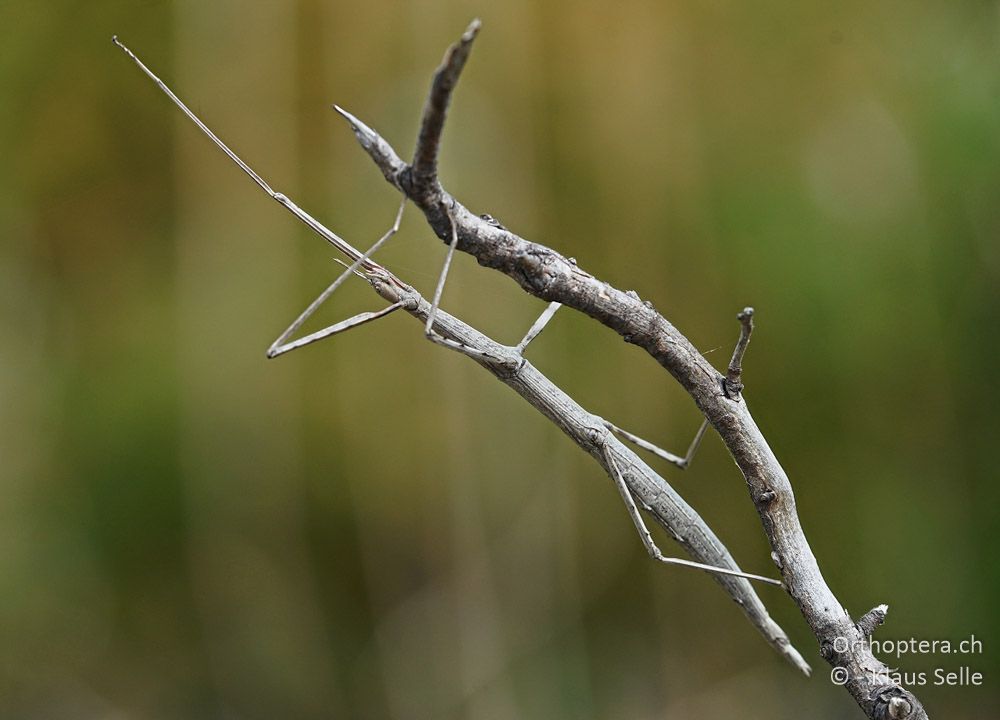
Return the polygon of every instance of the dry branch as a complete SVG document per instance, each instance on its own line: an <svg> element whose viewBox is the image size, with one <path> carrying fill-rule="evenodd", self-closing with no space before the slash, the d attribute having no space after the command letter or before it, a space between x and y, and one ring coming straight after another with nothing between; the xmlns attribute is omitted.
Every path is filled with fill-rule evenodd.
<svg viewBox="0 0 1000 720"><path fill-rule="evenodd" d="M800 524L790 481L742 400L741 361L752 326L750 313L741 313L742 335L727 376L723 377L663 315L635 292L619 290L578 267L576 262L545 246L531 242L469 211L443 188L434 174L417 176L385 140L357 118L338 108L351 124L357 138L390 183L417 204L438 236L449 240L454 221L458 249L475 257L479 264L507 274L530 294L580 311L617 332L627 341L644 349L682 385L723 440L745 478L784 583L820 645L821 654L832 666L845 669L848 679L845 686L870 719L917 720L928 717L915 695L892 682L887 667L872 654L865 632L860 629L826 583ZM444 87L453 88L479 26L476 20L455 47L449 50L435 77L415 155L424 165L437 167L425 159L437 152L448 99L439 96ZM437 83L440 76L449 78L447 85Z"/></svg>
<svg viewBox="0 0 1000 720"><path fill-rule="evenodd" d="M438 237L477 258L480 264L504 272L534 296L553 303L518 347L503 346L424 299L419 293L369 257L359 251L275 191L216 137L175 95L126 48L117 43L201 129L268 194L355 262L348 271L359 271L392 308L403 309L521 395L594 458L614 478L628 503L633 496L697 562L688 564L709 570L773 647L807 674L808 666L769 615L746 578L767 579L742 573L728 551L698 514L667 483L612 433L620 429L583 408L523 357L522 350L561 304L587 314L642 348L678 380L722 438L743 473L786 587L819 642L823 657L848 673L846 687L870 719L917 720L928 717L911 692L892 683L886 666L873 656L866 639L886 615L880 606L855 623L827 585L799 523L790 482L755 423L742 397L741 363L752 328L751 312L740 313L742 332L726 376L722 376L669 321L633 291L624 292L600 280L550 248L523 239L489 218L473 214L444 190L437 178L437 160L447 107L480 25L476 20L450 50L436 73L424 112L413 163L405 163L385 140L355 117L337 107L349 121L358 140L393 186L422 210ZM671 460L683 466L690 462L691 450L686 457ZM282 341L301 323L297 320Z"/></svg>
<svg viewBox="0 0 1000 720"><path fill-rule="evenodd" d="M626 499L634 519L638 514L633 495L695 560L662 557L658 549L649 551L660 562L687 566L711 573L770 644L790 662L808 675L809 667L778 625L771 619L748 579L779 585L779 581L741 571L732 556L699 515L653 470L610 433L611 423L583 409L523 357L523 348L539 333L558 308L558 304L550 304L516 348L501 345L460 320L436 308L442 286L440 281L432 303L428 303L419 293L370 257L398 229L405 200L391 228L364 254L302 210L283 194L277 192L242 160L121 42L113 40L201 130L270 197L354 261L272 344L267 353L269 358L374 320L402 308L424 324L429 337L446 346L462 351L523 397L601 463L617 484L627 486ZM356 272L367 279L377 293L391 304L381 311L363 313L297 340L287 340L303 323L351 274ZM654 546L647 530L642 538L648 549ZM703 429L697 435L689 456L700 440Z"/></svg>

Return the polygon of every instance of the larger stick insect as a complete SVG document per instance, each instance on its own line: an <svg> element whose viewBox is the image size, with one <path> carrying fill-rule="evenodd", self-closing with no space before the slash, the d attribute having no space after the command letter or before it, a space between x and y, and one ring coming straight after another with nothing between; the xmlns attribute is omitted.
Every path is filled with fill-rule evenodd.
<svg viewBox="0 0 1000 720"><path fill-rule="evenodd" d="M340 274L275 340L267 350L267 357L273 358L387 316L400 309L415 310L414 304L424 301L414 290L371 258L399 229L408 200L405 193L391 226L368 250L361 252L298 206L287 196L275 190L194 114L184 102L127 47L115 36L111 39L209 139L268 195L350 260ZM305 323L353 274L372 282L395 284L401 292L400 298L380 310L363 312L304 336L292 339ZM659 562L693 568L720 575L727 575L780 586L780 581L759 575L664 555L654 541L616 460L605 445L604 455L610 474L649 555ZM439 306L458 241L456 224L449 208L445 208L450 222L450 240L424 324L424 333L429 340L474 358L484 356L484 351L442 335L438 324ZM685 454L677 455L602 419L607 430L682 469L688 468L708 428L708 420L703 420ZM458 44L452 47L435 76L435 85L442 80L453 84L467 57L469 47L479 28L479 21L474 21ZM554 301L548 305L514 349L519 357L548 324L562 305ZM381 141L379 136L358 119L338 106L333 108L349 122L357 135L372 142ZM425 110L420 140L424 140L426 134L440 133L443 117L428 120L429 111ZM436 166L436 136L430 151L434 156L431 161ZM418 143L417 156L422 151Z"/></svg>

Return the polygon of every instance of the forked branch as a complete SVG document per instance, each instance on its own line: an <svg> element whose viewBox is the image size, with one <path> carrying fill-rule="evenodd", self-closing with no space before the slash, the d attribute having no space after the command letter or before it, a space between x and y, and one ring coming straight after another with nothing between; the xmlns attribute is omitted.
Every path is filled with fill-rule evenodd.
<svg viewBox="0 0 1000 720"><path fill-rule="evenodd" d="M874 657L862 633L824 579L800 523L790 481L742 400L742 360L752 327L751 313L741 313L741 336L726 376L721 375L663 315L633 292L625 292L603 282L551 248L530 241L468 210L435 181L414 186L411 169L384 139L360 120L338 108L350 123L356 137L389 182L419 206L437 235L475 257L479 264L507 274L531 295L578 310L619 333L626 341L642 348L679 382L723 440L745 478L787 590L797 604L829 663L847 672L845 686L870 719L917 720L928 717L917 698L910 691L894 683L886 665ZM450 67L449 77L454 79L465 65L474 31L463 36L460 63L452 47L437 74ZM440 148L437 130L434 142L424 148L429 153ZM432 85L432 95L455 85L453 80L446 86ZM447 108L448 99L439 97L434 105ZM847 647L842 654L833 647Z"/></svg>
<svg viewBox="0 0 1000 720"><path fill-rule="evenodd" d="M429 337L439 343L463 352L521 395L603 465L616 482L628 487L627 506L634 519L638 514L633 495L692 557L693 561L664 557L658 548L649 551L657 561L707 571L717 580L769 643L790 662L808 675L809 668L778 625L770 617L748 580L780 585L776 580L741 571L726 548L696 512L680 498L665 481L607 431L608 422L582 408L523 357L523 349L541 331L559 307L551 303L516 348L501 345L437 307L454 243L451 247L432 302L428 303L419 293L369 257L398 230L405 200L388 232L363 254L274 190L209 129L136 56L115 38L116 42L197 126L265 191L326 239L335 238L340 249L354 261L291 325L270 347L268 355L272 357L403 309L422 322ZM389 305L383 311L363 313L295 341L287 340L351 274L360 274ZM643 540L647 548L656 548L640 517L638 525L644 531Z"/></svg>
<svg viewBox="0 0 1000 720"><path fill-rule="evenodd" d="M787 590L800 609L830 664L845 669L848 689L870 719L917 720L928 717L913 693L893 683L887 667L874 657L864 641L885 614L872 612L856 624L825 582L799 523L790 482L756 425L741 397L742 360L752 327L749 313L741 313L741 336L726 376L721 375L668 320L635 293L621 291L580 269L575 262L545 246L529 242L495 222L471 212L444 190L437 179L437 160L447 106L480 26L476 20L447 54L432 83L412 164L407 164L377 132L341 108L336 108L350 123L356 137L390 183L422 210L435 233L449 244L449 258L455 249L474 255L480 264L506 273L530 294L552 303L518 347L503 346L438 308L446 267L431 303L385 268L356 249L271 188L192 114L175 95L128 50L119 44L180 108L235 162L272 197L346 255L382 298L426 324L428 336L465 353L528 401L599 462L615 481L651 556L659 554L637 508L645 508L691 556L700 569L710 571L772 645L807 674L808 666L768 614L748 581L746 576L701 517L657 474L611 432L654 452L660 449L586 411L524 358L522 351L561 304L571 307L601 322L647 352L679 381L723 440L744 475ZM705 430L701 428L685 458L657 453L678 465L687 466ZM313 308L333 291L328 289Z"/></svg>

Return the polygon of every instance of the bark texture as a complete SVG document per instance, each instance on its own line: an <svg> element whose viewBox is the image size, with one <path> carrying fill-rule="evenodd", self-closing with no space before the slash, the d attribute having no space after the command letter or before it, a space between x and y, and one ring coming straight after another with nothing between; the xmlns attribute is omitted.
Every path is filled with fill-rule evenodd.
<svg viewBox="0 0 1000 720"><path fill-rule="evenodd" d="M619 290L579 267L576 262L543 245L529 241L466 208L442 187L436 175L436 157L449 100L479 27L476 20L449 51L435 75L425 109L413 163L406 163L382 137L355 117L338 108L350 123L358 140L388 181L422 210L430 226L442 241L451 242L453 229L457 236L457 248L475 257L480 265L505 273L530 295L575 309L617 332L626 341L643 349L681 384L720 436L746 479L748 490L772 549L772 557L790 596L794 599L820 646L821 655L834 667L846 671L845 687L870 719L917 720L928 717L918 699L908 690L891 682L888 667L871 654L866 623L859 627L827 584L800 524L791 483L754 420L745 401L738 372L724 376L648 301L644 301L636 292ZM584 440L577 441L602 462ZM634 461L622 457L623 467Z"/></svg>
<svg viewBox="0 0 1000 720"><path fill-rule="evenodd" d="M527 241L487 216L475 215L444 190L437 177L437 160L448 104L480 26L475 20L458 42L449 49L432 82L412 163L404 162L385 140L355 117L337 107L386 179L422 211L434 232L451 246L474 256L480 264L506 274L533 296L578 310L617 332L628 342L642 348L682 385L724 442L744 476L787 592L793 598L818 642L822 656L842 675L836 676L872 720L920 720L928 717L916 696L892 682L888 668L871 653L869 636L885 619L887 607L880 605L854 622L825 581L799 522L790 481L752 418L742 394L741 362L752 332L752 308L740 312L741 336L724 377L654 306L633 291L621 291L577 266L576 262L543 245ZM325 337L401 308L425 324L427 335L469 356L545 415L623 485L623 497L633 496L695 560L707 568L776 651L808 675L809 667L768 613L747 578L725 573L740 573L735 560L702 518L654 471L610 431L615 426L583 408L522 356L523 346L503 346L453 316L438 310L415 290L368 256L398 228L398 223L367 253L362 253L295 205L288 197L274 190L196 117L184 103L128 49L115 38L116 43L200 129L267 194L354 262L347 271L362 274L390 307L376 313L364 313L318 334ZM338 279L277 342L282 342L336 287ZM281 352L319 338L315 336L283 345Z"/></svg>

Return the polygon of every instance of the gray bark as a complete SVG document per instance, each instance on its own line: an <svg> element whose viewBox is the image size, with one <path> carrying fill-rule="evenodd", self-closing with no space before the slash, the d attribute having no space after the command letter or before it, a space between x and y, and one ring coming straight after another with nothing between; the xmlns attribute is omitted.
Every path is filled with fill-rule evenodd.
<svg viewBox="0 0 1000 720"><path fill-rule="evenodd" d="M695 560L706 565L738 571L739 567L727 549L696 511L681 498L671 486L633 451L613 435L604 419L586 410L524 358L517 348L501 345L457 318L438 310L433 325L439 334L474 351L471 358L516 392L555 424L581 448L593 457L610 474L606 451L613 457L627 485L638 501L685 550ZM741 577L711 573L713 577L740 607L750 621L782 656L806 674L810 672L809 666L790 642L786 634L770 617L749 581ZM432 305L416 291L382 268L368 274L375 291L391 303L403 302L403 310L426 323Z"/></svg>
<svg viewBox="0 0 1000 720"><path fill-rule="evenodd" d="M576 309L608 327L649 354L681 384L719 434L743 475L772 549L772 557L787 588L820 645L821 655L833 666L847 672L845 687L870 719L917 720L928 717L913 693L891 682L888 667L872 655L865 629L858 626L827 584L801 527L790 481L755 422L740 392L739 373L725 377L650 303L633 291L621 291L580 268L574 261L545 246L530 241L471 212L441 187L436 175L436 156L449 100L479 27L476 21L448 52L431 85L413 165L404 162L387 142L365 124L342 110L357 138L390 183L418 206L439 238L449 242L453 224L458 236L457 248L475 257L481 265L507 274L531 295ZM649 489L645 476L636 477L634 461L622 454L621 467L631 467L630 485L647 505L676 493ZM541 409L601 463L600 454L594 451L595 440L578 435L582 430L564 425L542 405ZM516 375L509 383L524 395ZM658 517L665 526L677 520Z"/></svg>
<svg viewBox="0 0 1000 720"><path fill-rule="evenodd" d="M885 618L886 606L878 606L855 623L825 581L801 527L790 482L753 419L742 396L741 361L750 337L752 310L741 312L742 332L726 376L721 375L665 317L633 291L622 291L602 281L550 248L527 241L489 218L476 216L443 189L437 178L437 158L447 107L479 27L477 20L448 52L434 79L424 112L413 164L405 163L385 140L356 118L337 108L350 122L357 138L390 183L421 209L439 238L476 257L481 265L504 272L535 297L569 306L599 321L644 350L678 380L722 438L746 480L785 586L817 639L824 659L845 673L845 686L870 719L919 720L928 717L914 694L892 682L887 667L872 655L867 638ZM656 473L610 432L608 423L579 405L524 358L520 347L503 346L454 317L435 309L415 290L315 220L263 180L197 118L136 56L114 40L185 114L265 192L356 263L350 268L361 272L380 296L414 316L453 348L461 350L528 401L614 476L617 468L628 490L696 561L714 568L713 575L773 647L806 674L810 669L767 612L747 579L718 572L740 572L736 562L700 516ZM383 315L389 310L353 318L345 327Z"/></svg>

